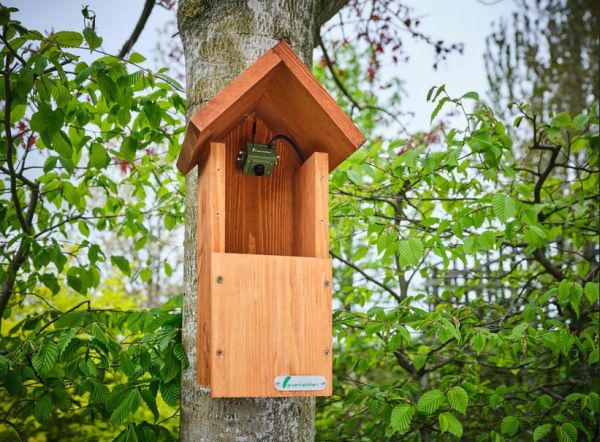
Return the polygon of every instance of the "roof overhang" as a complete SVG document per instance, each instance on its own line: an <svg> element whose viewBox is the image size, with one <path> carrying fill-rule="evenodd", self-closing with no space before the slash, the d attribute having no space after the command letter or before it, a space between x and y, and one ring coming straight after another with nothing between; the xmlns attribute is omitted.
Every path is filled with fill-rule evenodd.
<svg viewBox="0 0 600 442"><path fill-rule="evenodd" d="M186 175L201 159L210 141L219 141L246 116L253 113L265 121L273 133L287 135L293 139L307 158L314 152L328 152L330 172L365 142L363 135L286 42L280 42L262 56L191 117L186 132L181 152L177 162L177 168Z"/></svg>

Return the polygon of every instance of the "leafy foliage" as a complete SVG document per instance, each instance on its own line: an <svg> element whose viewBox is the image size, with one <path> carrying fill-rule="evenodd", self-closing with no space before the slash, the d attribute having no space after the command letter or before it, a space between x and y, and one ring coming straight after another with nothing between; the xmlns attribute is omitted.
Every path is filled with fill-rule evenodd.
<svg viewBox="0 0 600 442"><path fill-rule="evenodd" d="M169 172L178 153L185 103L170 79L162 71L154 73L131 61L121 60L100 51L102 40L91 27L81 32L61 31L46 35L26 28L12 18L15 9L0 5L0 23L3 46L0 51L0 92L3 120L0 178L0 233L1 241L0 292L0 409L2 413L1 440L38 440L42 433L49 440L172 440L174 425L168 418L176 416L181 366L188 363L181 346L181 296L174 297L160 308L140 309L142 299L132 300L117 277L126 276L128 285L139 284L147 270L160 271L151 257L141 262L111 252L104 240L108 231L122 242L140 246L161 240L152 234L150 220L170 215L170 229L180 223L182 215L182 180Z"/></svg>
<svg viewBox="0 0 600 442"><path fill-rule="evenodd" d="M391 107L360 86L368 83L355 68L361 58L350 44L333 51L339 69L357 75L345 83L349 92L369 101L373 109L354 110L355 120L367 135L368 144L338 168L331 178L331 246L338 309L334 313L335 352L333 401L320 402L317 424L321 440L444 440L451 436L474 441L539 440L550 437L562 440L593 440L597 437L598 343L599 164L598 111L596 105L578 114L558 112L545 119L533 113L527 105L512 106L510 120L504 121L474 91L454 99L443 86L432 88L427 98L432 102L432 121L439 122L430 131L389 139L396 121L376 109ZM335 92L330 72L318 66L316 75ZM377 411L366 405L377 397ZM457 112L465 122L462 130L457 123ZM455 114L451 125L447 120L447 111Z"/></svg>

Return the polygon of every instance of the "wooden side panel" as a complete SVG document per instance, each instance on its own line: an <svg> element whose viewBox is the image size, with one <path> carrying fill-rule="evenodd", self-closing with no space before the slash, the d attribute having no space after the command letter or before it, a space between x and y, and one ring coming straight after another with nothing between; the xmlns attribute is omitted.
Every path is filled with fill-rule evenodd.
<svg viewBox="0 0 600 442"><path fill-rule="evenodd" d="M253 118L249 116L225 137L226 151L226 205L227 217L225 223L226 232L225 241L225 251L229 253L241 253L279 255L292 255L293 247L293 215L292 211L293 199L293 175L301 163L292 147L279 141L276 148L280 158L271 176L267 177L247 176L236 170L237 152L244 149L247 142L252 141L252 130ZM256 127L255 142L265 144L271 140L273 134L261 119L256 118Z"/></svg>
<svg viewBox="0 0 600 442"><path fill-rule="evenodd" d="M209 357L210 353L211 299L211 252L224 252L225 245L225 145L221 143L211 143L208 154L199 168L198 184L197 223L196 231L197 243L197 375L198 383L206 386L210 385L210 374Z"/></svg>
<svg viewBox="0 0 600 442"><path fill-rule="evenodd" d="M211 369L213 374L210 381L212 397L272 397L295 396L325 396L331 394L332 356L331 352L332 336L331 261L324 258L314 258L214 253L212 257L212 279L221 282L213 284ZM325 390L306 392L280 392L274 388L274 378L287 375L319 375L327 378L327 386Z"/></svg>
<svg viewBox="0 0 600 442"><path fill-rule="evenodd" d="M328 153L316 152L310 157L296 173L294 177L294 251L293 255L298 256L329 258L328 225Z"/></svg>

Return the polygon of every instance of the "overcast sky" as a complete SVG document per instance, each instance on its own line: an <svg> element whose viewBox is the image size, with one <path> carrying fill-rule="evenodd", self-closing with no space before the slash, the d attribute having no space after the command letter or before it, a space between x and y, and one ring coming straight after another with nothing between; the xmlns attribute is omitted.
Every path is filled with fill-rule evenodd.
<svg viewBox="0 0 600 442"><path fill-rule="evenodd" d="M420 31L449 42L461 42L465 44L464 55L452 54L435 72L432 68L433 60L431 48L407 38L406 43L410 61L397 67L399 77L405 81L405 87L409 94L403 107L415 113L414 120L405 122L410 129L426 129L429 124L429 116L433 106L425 101L426 94L431 86L445 83L451 95L459 95L470 90L479 91L483 97L487 89L483 56L485 48L485 39L490 32L491 23L503 16L509 17L514 7L513 0L493 1L491 5L485 5L486 0L404 0L405 4L412 6L417 16L422 17ZM25 26L41 30L81 30L83 26L81 11L82 3L87 4L97 13L96 24L98 33L104 38L103 49L111 53L116 53L127 39L143 7L143 0L125 0L29 0L9 0L6 4L18 7L20 11L17 16ZM167 20L172 20L175 14L157 6L153 11L148 23L134 49L150 58L157 41L158 31Z"/></svg>

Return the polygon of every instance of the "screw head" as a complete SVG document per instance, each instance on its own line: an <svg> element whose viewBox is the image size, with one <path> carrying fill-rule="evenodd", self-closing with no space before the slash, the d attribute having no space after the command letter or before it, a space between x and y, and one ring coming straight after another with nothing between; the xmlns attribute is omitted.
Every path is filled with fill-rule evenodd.
<svg viewBox="0 0 600 442"><path fill-rule="evenodd" d="M325 288L329 288L330 286L330 281L326 280L323 283L323 284Z"/></svg>
<svg viewBox="0 0 600 442"><path fill-rule="evenodd" d="M325 349L323 353L325 355L323 356L328 356L330 353L329 349Z"/></svg>
<svg viewBox="0 0 600 442"><path fill-rule="evenodd" d="M216 352L216 356L220 357L221 355L222 357L223 351L219 349L218 349Z"/></svg>
<svg viewBox="0 0 600 442"><path fill-rule="evenodd" d="M216 281L218 284L222 284L224 280L223 276L219 275L218 275L216 279Z"/></svg>

